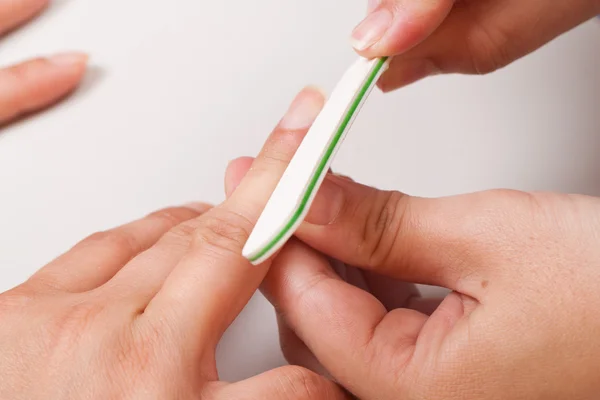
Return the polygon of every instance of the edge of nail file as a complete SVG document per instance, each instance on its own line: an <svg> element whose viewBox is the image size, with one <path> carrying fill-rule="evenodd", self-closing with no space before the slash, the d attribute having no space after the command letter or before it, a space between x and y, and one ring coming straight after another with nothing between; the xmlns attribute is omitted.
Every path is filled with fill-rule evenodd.
<svg viewBox="0 0 600 400"><path fill-rule="evenodd" d="M379 78L389 65L389 58L382 58L370 60L359 58L346 72L332 93L321 112L304 138L266 205L241 254L255 265L262 263L280 249L294 233L306 216L331 163L358 113Z"/></svg>

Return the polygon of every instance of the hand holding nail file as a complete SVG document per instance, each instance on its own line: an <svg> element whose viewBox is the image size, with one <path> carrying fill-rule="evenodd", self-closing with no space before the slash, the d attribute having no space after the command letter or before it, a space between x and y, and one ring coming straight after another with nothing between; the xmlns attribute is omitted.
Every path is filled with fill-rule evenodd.
<svg viewBox="0 0 600 400"><path fill-rule="evenodd" d="M278 251L295 232L306 216L333 159L358 113L381 74L388 68L390 59L386 57L369 60L361 58L350 67L336 87L299 147L270 198L247 242L243 250L243 256L255 265L262 263Z"/></svg>

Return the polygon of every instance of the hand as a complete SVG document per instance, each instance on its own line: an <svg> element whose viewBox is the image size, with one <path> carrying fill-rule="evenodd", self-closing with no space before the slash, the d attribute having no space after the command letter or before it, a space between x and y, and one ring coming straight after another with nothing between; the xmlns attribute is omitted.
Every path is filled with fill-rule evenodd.
<svg viewBox="0 0 600 400"><path fill-rule="evenodd" d="M282 325L283 349L290 362L326 373L363 400L407 399L548 400L595 399L600 391L600 245L600 199L582 196L500 190L436 199L415 198L396 192L380 191L331 174L325 180L306 221L296 234L301 241L293 240L278 254L262 288L275 307ZM436 301L421 300L410 285L395 283L393 279L445 287L453 291L436 307ZM349 276L338 275L325 255L365 270L367 291L346 282ZM248 159L240 159L230 165L226 182L230 193L247 169Z"/></svg>
<svg viewBox="0 0 600 400"><path fill-rule="evenodd" d="M219 382L215 362L215 348L224 331L252 296L268 270L269 264L254 268L241 255L242 247L285 166L293 153L298 137L304 134L323 104L322 95L309 88L300 94L291 110L271 136L236 193L220 206L213 208L200 204L164 210L110 231L93 235L56 260L44 267L22 285L0 296L0 377L0 399L123 399L290 400L311 399L324 400L345 399L347 394L335 384L301 367L283 367L238 383Z"/></svg>
<svg viewBox="0 0 600 400"><path fill-rule="evenodd" d="M21 116L41 109L54 103L72 91L78 84L84 75L87 61L87 55L79 53L63 53L44 59L37 59L4 69L0 69L0 126L5 124ZM0 0L0 36L14 29L35 16L47 5L48 0Z"/></svg>
<svg viewBox="0 0 600 400"><path fill-rule="evenodd" d="M362 55L369 58L381 56L395 56L388 71L382 77L378 85L384 91L390 91L430 75L442 73L457 73L480 74L492 72L522 57L567 31L600 13L600 0L557 0L550 2L542 0L369 0L369 16L357 26L352 35L353 46Z"/></svg>

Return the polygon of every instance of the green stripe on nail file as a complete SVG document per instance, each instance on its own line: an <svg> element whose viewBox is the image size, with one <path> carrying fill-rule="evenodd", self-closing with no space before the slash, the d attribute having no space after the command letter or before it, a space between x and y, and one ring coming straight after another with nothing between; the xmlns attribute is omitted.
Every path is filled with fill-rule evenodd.
<svg viewBox="0 0 600 400"><path fill-rule="evenodd" d="M369 60L361 58L348 69L326 103L323 109L306 135L276 187L255 226L242 252L243 256L255 265L262 263L280 249L295 232L306 216L333 159L358 113L381 74L388 68L390 59L386 57Z"/></svg>

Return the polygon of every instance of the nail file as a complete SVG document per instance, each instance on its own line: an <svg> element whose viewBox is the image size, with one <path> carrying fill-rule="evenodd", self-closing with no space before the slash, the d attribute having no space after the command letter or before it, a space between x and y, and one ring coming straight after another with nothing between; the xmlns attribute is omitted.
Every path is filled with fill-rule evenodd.
<svg viewBox="0 0 600 400"><path fill-rule="evenodd" d="M254 265L262 263L280 249L295 232L306 216L333 159L358 113L381 74L388 68L390 59L387 57L368 60L364 58L357 60L346 72L332 93L293 157L266 205L241 253Z"/></svg>

